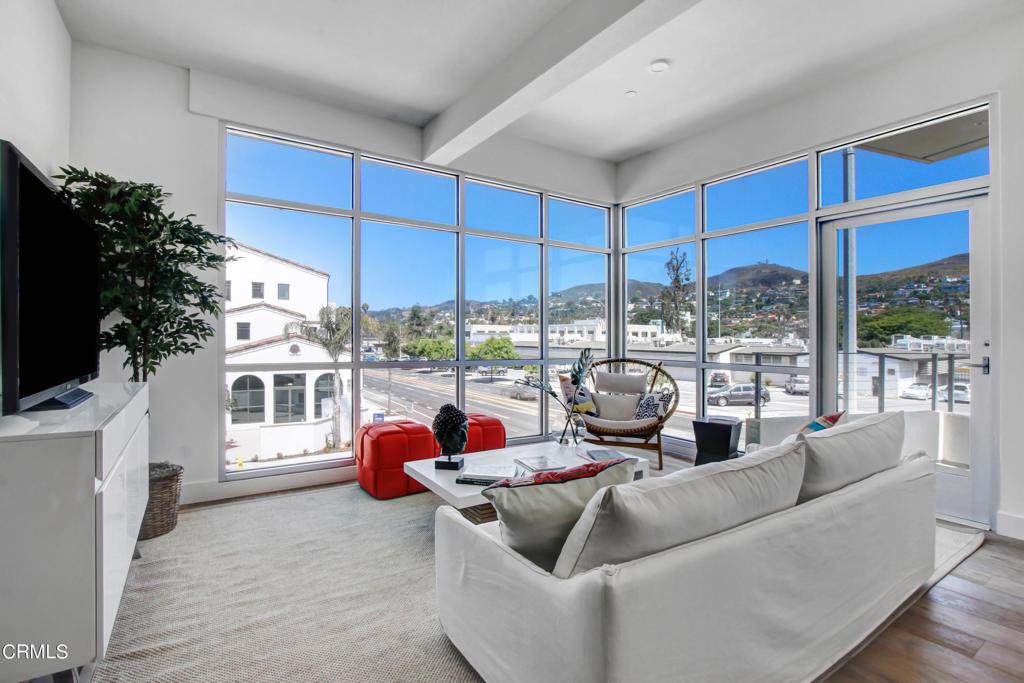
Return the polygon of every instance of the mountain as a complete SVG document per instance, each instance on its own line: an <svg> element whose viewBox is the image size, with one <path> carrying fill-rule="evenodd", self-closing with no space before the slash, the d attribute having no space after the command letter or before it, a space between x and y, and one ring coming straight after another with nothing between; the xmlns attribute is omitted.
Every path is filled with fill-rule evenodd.
<svg viewBox="0 0 1024 683"><path fill-rule="evenodd" d="M864 288L875 285L886 286L896 285L901 286L907 282L929 277L969 277L969 253L961 253L953 255L928 263L901 269L866 275L858 276L858 288Z"/></svg>
<svg viewBox="0 0 1024 683"><path fill-rule="evenodd" d="M768 263L758 263L753 265L738 266L725 271L708 279L708 289L715 289L720 286L724 288L739 288L774 287L790 284L796 279L806 284L808 276L806 272L783 265Z"/></svg>
<svg viewBox="0 0 1024 683"><path fill-rule="evenodd" d="M587 283L570 287L566 289L556 292L552 292L551 298L558 298L564 302L576 302L591 297L603 297L605 294L605 287L604 283Z"/></svg>
<svg viewBox="0 0 1024 683"><path fill-rule="evenodd" d="M758 263L731 268L708 279L708 289L722 288L740 288L777 287L789 284L798 279L807 284L808 272L779 264ZM858 285L861 289L877 286L887 289L927 277L965 277L969 275L969 254L963 253L943 258L926 264L874 274L859 276ZM551 294L551 298L566 303L577 303L589 297L604 296L605 288L604 282L579 284ZM630 279L627 285L628 298L650 299L658 297L666 285L660 283ZM423 307L439 311L454 311L455 301L449 300L440 303ZM373 315L383 317L400 316L403 309L395 308L384 311L370 311ZM502 302L467 301L467 307L471 308L486 304L501 304Z"/></svg>
<svg viewBox="0 0 1024 683"><path fill-rule="evenodd" d="M665 287L662 283L634 280L630 279L627 283L627 297L630 301L634 298L649 299L659 296Z"/></svg>

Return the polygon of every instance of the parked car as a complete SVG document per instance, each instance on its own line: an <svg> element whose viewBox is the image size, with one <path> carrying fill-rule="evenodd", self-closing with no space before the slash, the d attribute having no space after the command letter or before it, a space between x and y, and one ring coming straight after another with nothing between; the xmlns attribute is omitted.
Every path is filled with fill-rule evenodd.
<svg viewBox="0 0 1024 683"><path fill-rule="evenodd" d="M719 388L728 386L730 383L729 373L724 371L714 371L709 374L708 386L712 388Z"/></svg>
<svg viewBox="0 0 1024 683"><path fill-rule="evenodd" d="M965 383L955 383L953 387L953 394L954 402L961 403L970 403L971 397L970 385ZM942 387L939 391L938 400L941 402L948 401L949 392L948 387Z"/></svg>
<svg viewBox="0 0 1024 683"><path fill-rule="evenodd" d="M479 366L477 370L479 375L496 376L503 376L508 374L508 367L498 366Z"/></svg>
<svg viewBox="0 0 1024 683"><path fill-rule="evenodd" d="M791 375L787 380L784 386L784 392L789 395L809 395L810 391L809 384L809 377L806 375Z"/></svg>
<svg viewBox="0 0 1024 683"><path fill-rule="evenodd" d="M521 385L512 385L503 391L504 395L517 400L528 401L534 401L539 399L539 391L536 389Z"/></svg>
<svg viewBox="0 0 1024 683"><path fill-rule="evenodd" d="M724 387L709 390L707 396L707 404L716 405L723 407L730 405L754 405L755 389L754 384L749 383L733 384ZM760 404L764 405L771 400L770 393L767 388L761 386L760 397Z"/></svg>
<svg viewBox="0 0 1024 683"><path fill-rule="evenodd" d="M900 394L900 398L919 400L927 400L931 399L933 391L931 384L923 382L915 382L903 390Z"/></svg>

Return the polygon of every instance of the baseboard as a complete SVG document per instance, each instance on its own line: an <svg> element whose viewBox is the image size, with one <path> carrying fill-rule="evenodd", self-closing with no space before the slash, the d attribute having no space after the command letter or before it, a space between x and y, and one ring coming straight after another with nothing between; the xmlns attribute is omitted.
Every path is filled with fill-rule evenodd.
<svg viewBox="0 0 1024 683"><path fill-rule="evenodd" d="M264 476L231 481L202 481L182 482L181 504L185 505L218 500L332 483L337 483L356 480L356 467L351 465L310 471Z"/></svg>
<svg viewBox="0 0 1024 683"><path fill-rule="evenodd" d="M1024 515L1000 511L996 514L996 525L994 531L999 534L1021 540L1024 540Z"/></svg>

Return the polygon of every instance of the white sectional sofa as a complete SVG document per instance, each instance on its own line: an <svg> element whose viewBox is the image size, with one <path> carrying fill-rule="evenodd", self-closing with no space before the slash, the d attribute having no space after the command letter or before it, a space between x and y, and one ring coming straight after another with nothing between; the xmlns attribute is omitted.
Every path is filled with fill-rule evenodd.
<svg viewBox="0 0 1024 683"><path fill-rule="evenodd" d="M561 579L523 558L503 542L497 522L475 526L450 506L436 512L436 566L439 613L444 632L485 680L492 682L721 681L729 683L814 680L863 640L926 581L934 570L934 462L922 454L827 494L716 534L619 564L598 566ZM661 522L668 529L688 520L665 515Z"/></svg>
<svg viewBox="0 0 1024 683"><path fill-rule="evenodd" d="M969 461L969 415L932 411L909 411L905 414L906 432L903 448L903 455L924 451L934 460L945 463L966 465ZM747 420L747 453L755 452L758 448L778 444L807 423L807 417L771 417ZM839 424L846 424L869 415L846 415L841 418Z"/></svg>

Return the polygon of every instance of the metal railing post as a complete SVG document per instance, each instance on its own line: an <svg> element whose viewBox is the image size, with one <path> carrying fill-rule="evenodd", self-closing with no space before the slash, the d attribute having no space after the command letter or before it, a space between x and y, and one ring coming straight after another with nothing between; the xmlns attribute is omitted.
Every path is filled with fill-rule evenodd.
<svg viewBox="0 0 1024 683"><path fill-rule="evenodd" d="M947 404L948 412L952 413L955 409L954 385L955 379L954 375L955 371L954 358L954 354L949 354L947 358L948 362L947 371L948 369L947 382Z"/></svg>
<svg viewBox="0 0 1024 683"><path fill-rule="evenodd" d="M886 363L886 358L885 354L879 355L878 366L878 412L881 413L885 412Z"/></svg>
<svg viewBox="0 0 1024 683"><path fill-rule="evenodd" d="M939 354L934 352L932 355L931 382L930 386L931 392L931 411L937 411L938 399L937 400L938 380L939 374L938 370Z"/></svg>

